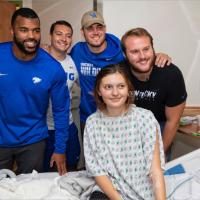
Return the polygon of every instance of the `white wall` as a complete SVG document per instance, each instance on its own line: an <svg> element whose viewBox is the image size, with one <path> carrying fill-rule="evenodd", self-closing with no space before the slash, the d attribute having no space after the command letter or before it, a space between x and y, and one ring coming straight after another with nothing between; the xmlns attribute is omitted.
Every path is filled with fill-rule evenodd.
<svg viewBox="0 0 200 200"><path fill-rule="evenodd" d="M124 32L134 27L144 27L151 33L154 39L154 45L156 52L164 52L172 57L173 61L182 71L185 79L188 95L187 105L194 106L200 106L200 24L200 0L98 0L98 9L103 13L107 26L107 31L113 33L121 38ZM72 25L74 29L74 42L82 39L80 32L80 23L82 14L86 11L92 9L93 0L24 0L22 5L32 7L39 15L41 20L42 36L42 42L49 43L49 29L51 24L57 20L63 19L69 21Z"/></svg>
<svg viewBox="0 0 200 200"><path fill-rule="evenodd" d="M72 26L74 30L73 41L77 41L82 40L82 37L80 33L80 29L81 25L80 24L83 13L87 11L92 9L93 5L93 0L32 0L32 8L37 12L40 18L41 22L42 38L42 42L45 43L49 43L49 31L51 24L58 20L65 20L72 24ZM24 1L29 3L30 0L24 0Z"/></svg>
<svg viewBox="0 0 200 200"><path fill-rule="evenodd" d="M121 38L125 31L135 27L144 27L151 33L154 39L154 45L156 52L164 52L172 57L173 61L182 71L185 79L188 95L187 105L194 106L200 106L200 1L194 0L99 0L99 10L101 10L105 19L107 26L107 31L113 33Z"/></svg>
<svg viewBox="0 0 200 200"><path fill-rule="evenodd" d="M23 0L23 7L27 7L32 8L32 0Z"/></svg>

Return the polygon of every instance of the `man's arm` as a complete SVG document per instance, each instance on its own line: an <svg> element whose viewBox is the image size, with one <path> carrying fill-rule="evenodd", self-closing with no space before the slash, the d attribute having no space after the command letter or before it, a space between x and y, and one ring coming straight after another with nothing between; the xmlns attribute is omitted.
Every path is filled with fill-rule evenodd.
<svg viewBox="0 0 200 200"><path fill-rule="evenodd" d="M108 176L104 175L100 176L96 176L95 179L95 180L97 184L101 189L109 198L109 199L114 200L121 200L121 196L120 195L117 191L113 186L113 185Z"/></svg>
<svg viewBox="0 0 200 200"><path fill-rule="evenodd" d="M159 67L164 67L165 65L169 66L170 65L172 61L171 56L170 58L167 54L161 53L156 53L156 56L155 65Z"/></svg>
<svg viewBox="0 0 200 200"><path fill-rule="evenodd" d="M60 175L62 175L66 173L66 159L65 154L66 148L66 144L69 137L68 131L69 125L69 117L70 99L69 92L68 88L66 84L66 75L61 65L54 78L54 82L50 92L51 94L52 109L53 113L55 128L55 142L54 146L55 146L54 152L51 158L50 165L52 166L55 161L57 168L57 169Z"/></svg>
<svg viewBox="0 0 200 200"><path fill-rule="evenodd" d="M179 124L179 121L181 117L185 106L185 102L182 103L176 106L172 107L167 107L166 105L165 109L166 121L163 132L163 138L164 150L165 154L166 154L175 137Z"/></svg>
<svg viewBox="0 0 200 200"><path fill-rule="evenodd" d="M66 155L64 154L53 153L51 157L50 163L50 167L53 167L55 161L57 169L60 175L62 175L66 173L67 172L66 165Z"/></svg>

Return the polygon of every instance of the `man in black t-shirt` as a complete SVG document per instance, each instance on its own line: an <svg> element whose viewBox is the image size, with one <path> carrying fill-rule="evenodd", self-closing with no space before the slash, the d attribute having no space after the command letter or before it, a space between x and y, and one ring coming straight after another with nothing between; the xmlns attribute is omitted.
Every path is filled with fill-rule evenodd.
<svg viewBox="0 0 200 200"><path fill-rule="evenodd" d="M135 90L135 105L151 110L160 124L162 133L165 154L167 153L171 145L176 134L179 123L180 118L183 112L187 95L184 80L181 72L175 65L171 64L168 66L163 68L159 68L154 65L155 57L155 53L153 45L153 38L145 29L141 28L137 28L129 31L125 33L121 40L122 44L122 48L125 54L127 60L126 67L129 66L130 74L131 74L130 78L134 86Z"/></svg>

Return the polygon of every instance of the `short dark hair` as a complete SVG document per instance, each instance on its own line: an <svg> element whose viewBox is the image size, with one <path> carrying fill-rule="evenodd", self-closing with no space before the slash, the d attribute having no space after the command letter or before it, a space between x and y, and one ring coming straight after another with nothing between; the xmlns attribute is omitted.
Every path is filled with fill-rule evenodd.
<svg viewBox="0 0 200 200"><path fill-rule="evenodd" d="M117 72L121 74L125 80L128 86L128 90L129 94L126 103L127 108L130 107L128 106L134 102L134 88L129 78L129 74L128 73L126 64L121 62L121 63L116 64L112 64L105 67L100 70L96 77L96 79L94 89L94 95L96 103L98 109L102 111L102 110L106 109L106 105L103 100L101 96L99 94L99 89L102 79L106 76L112 74L117 73Z"/></svg>
<svg viewBox="0 0 200 200"><path fill-rule="evenodd" d="M36 18L40 21L38 16L34 10L30 8L27 8L23 7L25 8L21 8L17 10L16 10L12 16L11 23L12 26L14 26L15 22L17 17L20 16L27 18L31 18L32 19Z"/></svg>
<svg viewBox="0 0 200 200"><path fill-rule="evenodd" d="M150 42L153 48L153 37L151 35L146 29L142 28L138 27L140 28L134 28L128 31L122 36L121 43L121 47L124 53L125 53L126 49L125 42L128 37L134 36L138 37L147 36L150 40Z"/></svg>
<svg viewBox="0 0 200 200"><path fill-rule="evenodd" d="M50 30L50 35L52 35L56 25L63 25L69 27L71 30L73 35L73 29L70 23L64 20L60 20L58 21L57 21L51 25Z"/></svg>

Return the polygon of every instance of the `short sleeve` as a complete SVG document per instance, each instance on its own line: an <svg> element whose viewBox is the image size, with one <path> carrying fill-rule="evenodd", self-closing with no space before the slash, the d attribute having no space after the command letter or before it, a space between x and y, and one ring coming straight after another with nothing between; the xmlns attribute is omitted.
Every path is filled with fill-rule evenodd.
<svg viewBox="0 0 200 200"><path fill-rule="evenodd" d="M140 127L142 136L141 135L142 141L143 151L145 159L146 174L149 174L153 158L155 145L156 141L156 135L158 135L159 144L160 156L161 163L161 167L164 171L165 162L164 158L164 154L162 138L161 134L160 127L152 112L148 111L143 115L143 123L141 123L142 127Z"/></svg>
<svg viewBox="0 0 200 200"><path fill-rule="evenodd" d="M94 176L107 175L107 174L103 168L101 160L99 156L98 151L96 147L96 139L95 128L97 125L97 124L94 119L93 121L91 118L88 118L86 122L86 125L84 131L84 152L86 167L86 169L90 176Z"/></svg>
<svg viewBox="0 0 200 200"><path fill-rule="evenodd" d="M169 66L168 69L169 74L168 77L169 77L168 82L167 89L168 93L166 99L166 106L167 106L171 107L176 106L182 103L186 100L187 96L187 94L184 79L182 74L180 70L175 66Z"/></svg>

